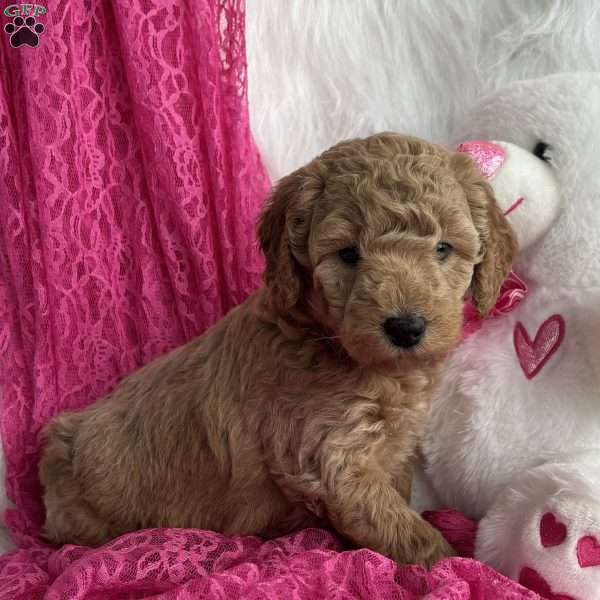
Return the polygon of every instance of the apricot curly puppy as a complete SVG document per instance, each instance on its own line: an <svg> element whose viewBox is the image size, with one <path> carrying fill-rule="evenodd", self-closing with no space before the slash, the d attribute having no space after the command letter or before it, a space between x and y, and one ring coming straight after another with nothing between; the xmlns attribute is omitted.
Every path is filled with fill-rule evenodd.
<svg viewBox="0 0 600 600"><path fill-rule="evenodd" d="M487 186L468 158L417 139L388 133L338 144L278 183L259 223L259 239L267 261L264 286L202 336L125 378L108 397L82 412L59 415L47 428L40 472L45 489L46 535L51 541L98 545L122 533L148 527L195 527L231 534L280 535L301 527L329 524L357 545L369 547L400 562L431 564L452 551L440 534L409 508L411 464L442 359L457 341L461 327L463 299L469 289L482 314L492 307L515 252L515 241Z"/></svg>

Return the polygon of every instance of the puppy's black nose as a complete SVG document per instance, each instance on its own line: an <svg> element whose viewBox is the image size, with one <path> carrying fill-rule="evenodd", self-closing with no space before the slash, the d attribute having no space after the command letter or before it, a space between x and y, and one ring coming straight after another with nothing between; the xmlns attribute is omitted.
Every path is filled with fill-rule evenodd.
<svg viewBox="0 0 600 600"><path fill-rule="evenodd" d="M415 315L406 315L404 316L394 317L386 319L383 324L383 328L387 336L394 345L403 348L409 348L415 346L422 338L426 329L426 324L424 319Z"/></svg>

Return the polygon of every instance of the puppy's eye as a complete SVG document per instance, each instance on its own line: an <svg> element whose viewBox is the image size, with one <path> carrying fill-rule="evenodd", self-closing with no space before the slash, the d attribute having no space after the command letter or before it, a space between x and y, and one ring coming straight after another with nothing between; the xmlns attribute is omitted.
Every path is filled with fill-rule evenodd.
<svg viewBox="0 0 600 600"><path fill-rule="evenodd" d="M347 247L342 249L338 251L338 255L343 262L350 265L355 265L360 259L360 254L358 250L355 246Z"/></svg>
<svg viewBox="0 0 600 600"><path fill-rule="evenodd" d="M448 256L452 253L453 249L452 245L446 242L439 242L436 247L436 253L438 260L442 261L448 258Z"/></svg>
<svg viewBox="0 0 600 600"><path fill-rule="evenodd" d="M547 153L549 148L548 144L544 142L540 141L536 145L533 150L533 154L541 160L549 163L550 159Z"/></svg>

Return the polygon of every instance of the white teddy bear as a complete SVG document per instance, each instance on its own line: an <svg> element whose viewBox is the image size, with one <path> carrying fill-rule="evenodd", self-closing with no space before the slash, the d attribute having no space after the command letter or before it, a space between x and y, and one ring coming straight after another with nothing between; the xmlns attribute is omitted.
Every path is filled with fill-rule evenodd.
<svg viewBox="0 0 600 600"><path fill-rule="evenodd" d="M449 358L442 387L433 405L430 427L423 446L427 478L439 497L438 506L453 507L480 521L474 556L547 598L585 600L600 598L600 74L572 73L516 83L482 101L470 116L457 141L469 140L458 148L470 154L488 178L519 239L521 250L513 268L517 276L505 291L504 308L478 324Z"/></svg>

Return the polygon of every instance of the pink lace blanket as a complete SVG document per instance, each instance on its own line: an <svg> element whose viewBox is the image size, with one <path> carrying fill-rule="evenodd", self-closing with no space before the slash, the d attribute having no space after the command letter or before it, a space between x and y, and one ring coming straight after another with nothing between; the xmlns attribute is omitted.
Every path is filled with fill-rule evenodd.
<svg viewBox="0 0 600 600"><path fill-rule="evenodd" d="M0 560L0 600L131 600L135 599L188 600L201 598L314 600L321 598L351 599L442 600L534 600L539 597L474 560L457 558L441 561L429 572L418 566L399 567L390 560L368 550L344 551L339 540L326 531L310 529L276 540L265 542L253 537L229 538L214 533L195 530L149 530L124 536L98 550L67 545L57 552L41 548L22 550Z"/></svg>
<svg viewBox="0 0 600 600"><path fill-rule="evenodd" d="M44 25L34 48L30 46L32 32L16 39L1 32L0 116L0 431L7 463L7 490L16 507L7 518L18 541L40 529L42 514L37 473L39 431L55 413L87 405L108 392L123 375L203 331L258 286L262 269L255 240L254 220L270 184L250 134L247 109L243 2L239 0L54 0L44 11L15 3L0 18L16 27L31 18Z"/></svg>

